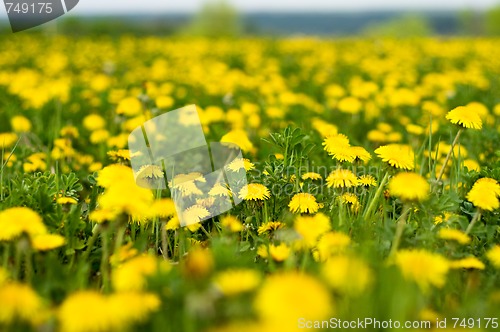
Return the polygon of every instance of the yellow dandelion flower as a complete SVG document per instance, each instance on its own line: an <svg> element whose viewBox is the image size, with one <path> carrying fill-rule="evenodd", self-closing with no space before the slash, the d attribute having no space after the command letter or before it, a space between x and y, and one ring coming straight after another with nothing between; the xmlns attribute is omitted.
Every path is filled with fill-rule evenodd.
<svg viewBox="0 0 500 332"><path fill-rule="evenodd" d="M269 254L268 247L264 244L257 247L257 255L263 258L268 258Z"/></svg>
<svg viewBox="0 0 500 332"><path fill-rule="evenodd" d="M100 206L103 210L114 211L118 214L125 213L137 219L146 218L151 215L151 207L154 201L152 192L150 190L138 187L135 183L134 184L126 181L114 184L105 190L105 192L98 199Z"/></svg>
<svg viewBox="0 0 500 332"><path fill-rule="evenodd" d="M411 134L416 135L418 136L423 134L425 131L426 130L422 127L418 125L413 124L409 123L411 124L406 125L406 131Z"/></svg>
<svg viewBox="0 0 500 332"><path fill-rule="evenodd" d="M126 329L131 325L145 320L150 313L157 310L160 305L160 300L156 295L145 293L120 293L109 295L105 295L101 294L96 291L82 291L71 294L67 297L57 311L57 316L60 323L61 331L77 332L117 331ZM80 314L83 312L87 313L84 315Z"/></svg>
<svg viewBox="0 0 500 332"><path fill-rule="evenodd" d="M98 162L96 162L89 165L88 170L90 173L97 172L103 169L103 167L102 163Z"/></svg>
<svg viewBox="0 0 500 332"><path fill-rule="evenodd" d="M106 122L103 117L97 114L91 114L86 116L83 120L83 125L87 130L91 131L95 131L101 129L102 129L106 126Z"/></svg>
<svg viewBox="0 0 500 332"><path fill-rule="evenodd" d="M56 202L61 205L65 205L66 204L70 205L77 204L78 201L75 198L71 197L60 197L58 198L57 198Z"/></svg>
<svg viewBox="0 0 500 332"><path fill-rule="evenodd" d="M470 111L471 111L477 114L482 118L480 119L487 119L489 116L489 111L487 107L483 104L479 102L475 101L474 101L467 103L466 107L470 109Z"/></svg>
<svg viewBox="0 0 500 332"><path fill-rule="evenodd" d="M64 126L60 131L60 135L64 137L65 136L73 137L74 138L78 138L79 136L79 132L77 127L73 126Z"/></svg>
<svg viewBox="0 0 500 332"><path fill-rule="evenodd" d="M254 151L254 147L247 134L244 130L238 129L234 129L236 130L232 130L225 135L221 138L220 142L225 143L232 143L236 145L244 152L252 152Z"/></svg>
<svg viewBox="0 0 500 332"><path fill-rule="evenodd" d="M349 236L343 233L333 231L335 232L328 232L321 236L317 244L315 254L318 261L323 261L332 256L333 255L343 252L351 244L351 240Z"/></svg>
<svg viewBox="0 0 500 332"><path fill-rule="evenodd" d="M354 296L362 294L370 284L372 280L372 272L365 262L357 258L343 255L338 256L334 256L328 259L324 264L322 268L322 274L327 283L336 291L343 294Z"/></svg>
<svg viewBox="0 0 500 332"><path fill-rule="evenodd" d="M25 207L13 207L0 212L0 241L9 241L21 236L24 232L32 237L36 235L48 233L41 217L37 213L30 209Z"/></svg>
<svg viewBox="0 0 500 332"><path fill-rule="evenodd" d="M147 282L146 278L156 273L161 266L162 271L167 271L170 265L163 261L163 263L160 267L161 262L157 261L155 257L147 255L142 255L133 258L118 266L112 273L112 284L114 289L121 292L126 291L140 291L145 289Z"/></svg>
<svg viewBox="0 0 500 332"><path fill-rule="evenodd" d="M163 172L160 167L152 165L142 166L136 174L136 184L142 188L157 189L162 189L165 185L165 179L163 176Z"/></svg>
<svg viewBox="0 0 500 332"><path fill-rule="evenodd" d="M427 181L420 175L415 173L407 172L402 172L404 173L399 173L392 178L389 183L389 191L391 195L399 198L403 201L422 201L427 199L429 193L430 187Z"/></svg>
<svg viewBox="0 0 500 332"><path fill-rule="evenodd" d="M31 240L32 246L35 250L40 251L46 251L54 249L60 247L64 245L66 241L64 237L60 235L54 234L41 234L34 236Z"/></svg>
<svg viewBox="0 0 500 332"><path fill-rule="evenodd" d="M133 181L133 172L131 168L127 166L118 164L113 164L106 167L99 171L97 179L97 184L104 188L108 188L113 184L121 182L125 180L128 181Z"/></svg>
<svg viewBox="0 0 500 332"><path fill-rule="evenodd" d="M284 155L280 153L276 153L275 156L277 160L282 160L284 159Z"/></svg>
<svg viewBox="0 0 500 332"><path fill-rule="evenodd" d="M266 109L265 112L270 118L275 119L280 119L284 117L285 113L283 109L278 107L275 107L271 106Z"/></svg>
<svg viewBox="0 0 500 332"><path fill-rule="evenodd" d="M407 145L395 144L391 144L383 146L376 149L375 152L383 161L396 168L408 170L414 169L414 153L411 147Z"/></svg>
<svg viewBox="0 0 500 332"><path fill-rule="evenodd" d="M189 224L185 227L192 233L193 233L200 229L201 228L201 224L199 223L195 223L193 224ZM190 240L189 238L190 243L195 244L200 244L201 242L197 240L191 238Z"/></svg>
<svg viewBox="0 0 500 332"><path fill-rule="evenodd" d="M118 215L118 212L113 210L107 209L99 209L92 211L89 216L89 218L92 222L101 223L114 220Z"/></svg>
<svg viewBox="0 0 500 332"><path fill-rule="evenodd" d="M159 96L155 99L155 103L158 108L162 109L172 107L174 104L174 100L172 97L168 96Z"/></svg>
<svg viewBox="0 0 500 332"><path fill-rule="evenodd" d="M322 178L323 177L319 174L314 172L308 172L306 173L305 173L300 177L304 180L310 179L313 180L321 180Z"/></svg>
<svg viewBox="0 0 500 332"><path fill-rule="evenodd" d="M319 213L313 216L297 216L294 223L294 227L295 231L299 234L301 238L298 242L297 245L311 248L315 246L318 238L323 234L331 230L331 225L330 220L327 216L322 213Z"/></svg>
<svg viewBox="0 0 500 332"><path fill-rule="evenodd" d="M332 158L337 160L341 162L352 162L357 159L364 161L371 159L370 155L364 148L360 147L354 147L350 146L348 138L342 134L336 134L338 135L329 136L324 140L323 144L325 147L325 149Z"/></svg>
<svg viewBox="0 0 500 332"><path fill-rule="evenodd" d="M446 240L454 240L463 245L471 243L471 239L468 235L461 231L457 229L445 228L441 228L438 233L438 237L441 239Z"/></svg>
<svg viewBox="0 0 500 332"><path fill-rule="evenodd" d="M340 195L341 202L350 206L352 212L356 212L355 213L359 211L360 205L358 197L355 194L351 193L344 193L341 197Z"/></svg>
<svg viewBox="0 0 500 332"><path fill-rule="evenodd" d="M196 247L192 248L184 258L182 262L182 272L187 276L193 278L202 278L206 276L211 273L214 267L214 259L212 254L210 250L201 248L202 247Z"/></svg>
<svg viewBox="0 0 500 332"><path fill-rule="evenodd" d="M132 97L127 97L119 102L116 111L117 114L129 116L135 116L142 112L142 105L138 98Z"/></svg>
<svg viewBox="0 0 500 332"><path fill-rule="evenodd" d="M0 324L4 325L8 325L16 321L21 321L36 324L39 316L40 316L40 312L43 308L42 301L38 295L30 286L14 282L8 282L3 285L0 285Z"/></svg>
<svg viewBox="0 0 500 332"><path fill-rule="evenodd" d="M318 203L316 202L316 198L312 195L308 193L298 193L293 196L289 204L289 208L292 213L315 213L318 211L319 207Z"/></svg>
<svg viewBox="0 0 500 332"><path fill-rule="evenodd" d="M343 148L351 146L350 145L349 140L347 136L343 134L333 134L328 136L327 136L324 140L322 144L324 146L324 150L330 154L331 155L335 154L334 153L339 147Z"/></svg>
<svg viewBox="0 0 500 332"><path fill-rule="evenodd" d="M375 178L371 175L361 175L358 179L358 185L361 186L368 187L373 186L377 186L377 182Z"/></svg>
<svg viewBox="0 0 500 332"><path fill-rule="evenodd" d="M197 172L194 172L186 174L179 174L174 176L173 180L168 183L170 187L181 192L182 196L202 195L204 193L197 187L196 182L206 183L206 180L201 173Z"/></svg>
<svg viewBox="0 0 500 332"><path fill-rule="evenodd" d="M441 223L446 222L453 216L454 216L454 214L450 212L443 212L443 215L441 215L434 217L434 224L437 225Z"/></svg>
<svg viewBox="0 0 500 332"><path fill-rule="evenodd" d="M284 227L285 225L284 223L277 221L270 221L265 223L260 226L259 227L257 231L259 235L260 235L280 229Z"/></svg>
<svg viewBox="0 0 500 332"><path fill-rule="evenodd" d="M362 104L360 100L354 97L343 97L339 102L337 106L337 107L342 113L356 114L360 112L362 108Z"/></svg>
<svg viewBox="0 0 500 332"><path fill-rule="evenodd" d="M438 254L432 253L422 249L414 249L412 250L402 250L396 253L395 262L405 278L414 281L419 286L422 291L427 292L431 285L440 288L445 285L446 278L450 265L447 259Z"/></svg>
<svg viewBox="0 0 500 332"><path fill-rule="evenodd" d="M249 159L243 158L237 158L227 165L228 169L233 172L237 172L242 169L244 169L247 171L254 170L255 166Z"/></svg>
<svg viewBox="0 0 500 332"><path fill-rule="evenodd" d="M495 268L500 269L500 245L496 245L486 252L486 256Z"/></svg>
<svg viewBox="0 0 500 332"><path fill-rule="evenodd" d="M451 123L456 124L464 128L477 129L482 129L482 121L479 115L468 107L464 106L459 106L447 113L446 117Z"/></svg>
<svg viewBox="0 0 500 332"><path fill-rule="evenodd" d="M358 181L356 175L352 171L345 169L340 169L340 168L331 172L326 179L327 183L327 187L342 188L348 188L353 187L358 185Z"/></svg>
<svg viewBox="0 0 500 332"><path fill-rule="evenodd" d="M354 146L349 148L352 155L354 155L354 160L359 160L365 162L370 160L371 159L371 155L367 150L360 146Z"/></svg>
<svg viewBox="0 0 500 332"><path fill-rule="evenodd" d="M4 152L4 164L8 167L12 167L16 162L18 160L16 156L13 152L5 151ZM43 166L44 170L46 169L46 165L45 162ZM25 173L31 172L25 170ZM24 165L23 163L23 169L24 167L25 163ZM30 171L33 172L33 170Z"/></svg>
<svg viewBox="0 0 500 332"><path fill-rule="evenodd" d="M18 136L14 133L0 133L0 149L4 149L12 147L16 142L18 140Z"/></svg>
<svg viewBox="0 0 500 332"><path fill-rule="evenodd" d="M175 230L179 228L180 226L180 222L178 218L179 217L174 216L166 223L165 228L167 230Z"/></svg>
<svg viewBox="0 0 500 332"><path fill-rule="evenodd" d="M393 129L391 125L387 123L383 122L381 122L377 124L377 129L385 133L390 133L392 130Z"/></svg>
<svg viewBox="0 0 500 332"><path fill-rule="evenodd" d="M208 209L208 208L212 207L215 203L216 202L216 198L214 197L207 197L205 198L197 198L196 200L196 204L199 205L200 205Z"/></svg>
<svg viewBox="0 0 500 332"><path fill-rule="evenodd" d="M130 150L126 149L120 149L116 151L108 151L107 154L113 161L121 161L119 160L127 161L125 160L130 161L131 159Z"/></svg>
<svg viewBox="0 0 500 332"><path fill-rule="evenodd" d="M18 133L29 132L31 129L32 124L31 124L30 120L23 116L19 115L11 118L10 122L13 131Z"/></svg>
<svg viewBox="0 0 500 332"><path fill-rule="evenodd" d="M238 220L235 216L229 215L227 215L222 217L220 221L221 225L227 229L232 232L238 232L243 231L244 227L240 220Z"/></svg>
<svg viewBox="0 0 500 332"><path fill-rule="evenodd" d="M231 192L228 188L227 185L217 182L210 190L208 193L210 196L229 197L231 196Z"/></svg>
<svg viewBox="0 0 500 332"><path fill-rule="evenodd" d="M467 195L466 198L477 207L484 210L491 211L498 209L500 206L499 198L500 196L500 186L498 182L494 179L490 178L481 178L475 182L473 186Z"/></svg>
<svg viewBox="0 0 500 332"><path fill-rule="evenodd" d="M123 262L129 260L129 259L134 257L138 254L138 250L137 249L132 247L132 243L130 242L120 247L119 250L111 255L109 260L111 265L113 266L117 266Z"/></svg>
<svg viewBox="0 0 500 332"><path fill-rule="evenodd" d="M420 311L418 316L420 320L427 321L437 321L437 319L442 319L442 318L439 314L432 310L428 308L425 308Z"/></svg>
<svg viewBox="0 0 500 332"><path fill-rule="evenodd" d="M255 183L251 183L242 188L237 196L241 199L248 200L256 200L254 201L262 200L266 200L270 198L270 193L269 189L265 186L261 184Z"/></svg>
<svg viewBox="0 0 500 332"><path fill-rule="evenodd" d="M137 181L140 179L148 181L162 179L164 178L164 173L161 167L157 165L144 165L136 172Z"/></svg>
<svg viewBox="0 0 500 332"><path fill-rule="evenodd" d="M209 216L210 216L210 212L204 207L200 205L194 205L184 210L183 215L183 219L186 224L186 225L190 225L198 223L203 220Z"/></svg>
<svg viewBox="0 0 500 332"><path fill-rule="evenodd" d="M110 136L109 131L108 131L104 129L98 129L100 130L93 131L91 134L89 139L91 143L96 144L105 142L109 137Z"/></svg>
<svg viewBox="0 0 500 332"><path fill-rule="evenodd" d="M331 298L327 289L323 284L311 276L295 272L288 272L286 273L274 274L267 277L255 298L254 303L255 310L262 321L275 323L280 325L282 331L291 331L297 329L297 322L300 318L308 320L320 320L325 319L332 314Z"/></svg>
<svg viewBox="0 0 500 332"><path fill-rule="evenodd" d="M214 281L216 287L226 296L231 296L251 291L256 288L259 284L261 279L260 273L258 271L251 269L233 269L220 272L215 276Z"/></svg>
<svg viewBox="0 0 500 332"><path fill-rule="evenodd" d="M174 181L176 184L172 187L176 190L180 191L180 192L183 197L190 196L199 196L203 195L203 193L197 186L194 180L188 180L190 181L178 182L177 183Z"/></svg>
<svg viewBox="0 0 500 332"><path fill-rule="evenodd" d="M347 146L343 147L339 146L331 150L331 151L330 155L332 156L332 158L337 160L341 162L353 162L357 157L358 156L356 152L351 146Z"/></svg>
<svg viewBox="0 0 500 332"><path fill-rule="evenodd" d="M117 318L110 314L109 304L104 295L101 294L95 291L82 291L71 295L67 298L65 300L59 309L58 315L61 326L61 330L76 332L107 330L109 330L117 325L116 320ZM79 314L83 309L86 313L86 315ZM92 320L88 318L92 316Z"/></svg>
<svg viewBox="0 0 500 332"><path fill-rule="evenodd" d="M175 205L172 199L170 198L161 198L163 199L154 200L154 202L151 208L151 216L163 217L164 218L169 217L175 215L176 211Z"/></svg>
<svg viewBox="0 0 500 332"><path fill-rule="evenodd" d="M387 140L387 135L383 132L379 130L370 130L367 134L367 139L372 142L376 142L380 143L388 141Z"/></svg>
<svg viewBox="0 0 500 332"><path fill-rule="evenodd" d="M135 155L130 156L130 153L126 152L129 150L123 149L127 146L128 142L128 136L126 133L122 133L115 136L112 136L107 139L107 146L111 148L116 148L120 149L118 153L117 152L117 157L124 160L130 160L130 157L134 157L143 155L142 152L138 151L133 154Z"/></svg>
<svg viewBox="0 0 500 332"><path fill-rule="evenodd" d="M282 244L276 245L271 244L269 247L268 252L272 259L277 262L281 262L285 260L289 257L291 253L291 249L284 243L280 243Z"/></svg>
<svg viewBox="0 0 500 332"><path fill-rule="evenodd" d="M311 122L314 129L319 132L322 137L327 137L332 135L336 135L338 132L338 128L334 125L324 121L318 118L313 118Z"/></svg>
<svg viewBox="0 0 500 332"><path fill-rule="evenodd" d="M470 171L474 171L479 172L480 170L480 166L478 162L472 159L467 159L462 161L462 167L466 168Z"/></svg>
<svg viewBox="0 0 500 332"><path fill-rule="evenodd" d="M461 259L452 261L450 261L450 268L455 269L473 269L484 270L486 265L477 258L473 256L472 256Z"/></svg>
<svg viewBox="0 0 500 332"><path fill-rule="evenodd" d="M120 293L113 294L109 296L109 306L111 313L108 314L112 315L115 314L117 324L116 328L110 329L116 331L125 330L134 324L146 322L151 313L157 311L160 307L161 302L159 298L156 294L139 292L118 292Z"/></svg>

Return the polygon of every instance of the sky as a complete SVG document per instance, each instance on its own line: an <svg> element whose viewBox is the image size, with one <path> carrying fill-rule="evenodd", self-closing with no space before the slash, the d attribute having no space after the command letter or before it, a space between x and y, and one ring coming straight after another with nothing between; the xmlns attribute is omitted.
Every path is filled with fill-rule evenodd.
<svg viewBox="0 0 500 332"><path fill-rule="evenodd" d="M270 11L276 12L285 10L301 12L304 11L358 11L363 10L410 9L463 9L467 8L474 9L484 9L496 4L500 4L500 0L382 0L378 1L374 0L228 0L234 7L243 12ZM80 0L80 2L74 10L75 14L118 13L116 14L129 13L167 13L194 12L198 10L204 2L204 0Z"/></svg>

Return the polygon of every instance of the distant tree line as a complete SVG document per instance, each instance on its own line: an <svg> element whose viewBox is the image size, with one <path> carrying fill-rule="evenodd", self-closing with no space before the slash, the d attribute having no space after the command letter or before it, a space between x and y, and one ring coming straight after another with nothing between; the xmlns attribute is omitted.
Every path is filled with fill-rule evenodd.
<svg viewBox="0 0 500 332"><path fill-rule="evenodd" d="M58 33L72 36L85 35L95 36L102 35L113 37L124 35L165 35L198 36L217 38L238 37L244 35L266 35L311 34L343 36L348 35L360 35L372 37L393 37L398 38L431 36L435 34L450 35L485 36L500 36L500 5L485 11L466 10L458 12L435 12L405 13L401 12L331 13L273 13L241 14L225 0L207 0L196 15L176 14L105 16L79 17L70 16L30 30L35 33ZM11 33L6 20L0 26L0 33Z"/></svg>

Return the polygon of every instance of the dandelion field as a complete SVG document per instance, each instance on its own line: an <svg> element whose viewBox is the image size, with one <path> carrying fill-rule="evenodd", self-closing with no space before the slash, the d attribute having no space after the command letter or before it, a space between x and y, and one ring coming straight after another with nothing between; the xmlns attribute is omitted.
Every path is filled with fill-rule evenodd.
<svg viewBox="0 0 500 332"><path fill-rule="evenodd" d="M392 321L391 326L369 325L366 330L394 330L410 321L409 330L444 330L437 324L446 319L448 329L497 330L500 310L500 118L500 43L496 39L336 40L308 38L219 40L160 38L73 38L19 34L1 38L0 59L0 331L294 331L303 328L346 328L342 323L368 318L382 322ZM212 209L213 200L197 198L197 183L189 173L182 193L192 201L189 226L181 227L169 190L149 190L137 185L130 163L129 134L147 120L190 104L196 104L207 141L236 143L246 158L228 166L233 173L247 172L247 191L232 192L222 187L212 188L211 196L237 196L245 201L220 216L197 222ZM163 179L162 170L150 167L136 178L143 181Z"/></svg>

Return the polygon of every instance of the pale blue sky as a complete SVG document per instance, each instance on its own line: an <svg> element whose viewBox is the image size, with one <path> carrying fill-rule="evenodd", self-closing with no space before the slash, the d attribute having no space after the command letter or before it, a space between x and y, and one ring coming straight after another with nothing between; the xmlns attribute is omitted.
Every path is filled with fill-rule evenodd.
<svg viewBox="0 0 500 332"><path fill-rule="evenodd" d="M406 9L461 9L465 8L482 9L489 7L500 2L499 0L382 0L378 1L370 0L227 0L241 11L280 11L284 10L295 11L335 11L346 10L350 11L365 10ZM125 13L148 12L154 13L163 12L195 12L205 0L80 0L80 2L74 10L75 14L100 13Z"/></svg>

